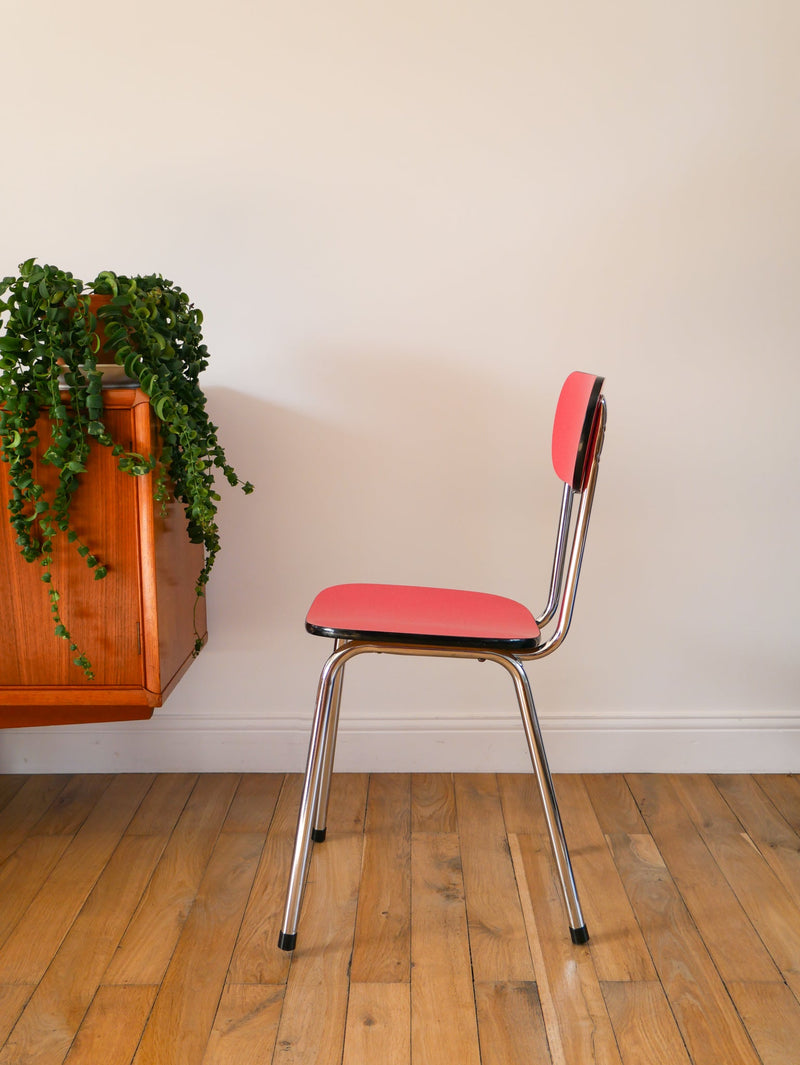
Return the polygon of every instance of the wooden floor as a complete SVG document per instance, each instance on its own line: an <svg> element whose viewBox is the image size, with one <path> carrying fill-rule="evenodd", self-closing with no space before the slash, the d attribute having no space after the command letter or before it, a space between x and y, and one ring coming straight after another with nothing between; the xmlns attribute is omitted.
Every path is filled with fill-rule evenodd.
<svg viewBox="0 0 800 1065"><path fill-rule="evenodd" d="M230 775L0 776L0 1065L266 1065L372 1065L514 1065L528 1062L561 1065L797 1065L800 1060L800 776L560 776L555 782L592 940L586 947L572 946L531 777L520 775L336 775L327 841L315 850L294 957L275 948L299 794L298 776Z"/></svg>

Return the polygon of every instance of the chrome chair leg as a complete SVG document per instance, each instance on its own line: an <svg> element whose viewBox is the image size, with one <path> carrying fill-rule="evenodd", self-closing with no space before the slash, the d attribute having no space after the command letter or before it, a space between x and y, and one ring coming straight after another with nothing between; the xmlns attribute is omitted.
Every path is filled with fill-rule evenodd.
<svg viewBox="0 0 800 1065"><path fill-rule="evenodd" d="M547 827L569 919L570 932L573 943L582 944L588 942L589 934L584 921L555 792L538 721L529 681L523 665L517 659L498 656L496 660L505 666L514 679L531 759L544 810Z"/></svg>
<svg viewBox="0 0 800 1065"><path fill-rule="evenodd" d="M333 682L332 702L329 728L327 729L323 752L319 791L314 804L315 813L311 835L313 842L323 842L326 837L326 828L332 775L338 731L342 689L344 677L344 665L340 665ZM343 645L343 641L337 639L334 644L334 652Z"/></svg>
<svg viewBox="0 0 800 1065"><path fill-rule="evenodd" d="M332 722L332 700L339 660L335 651L324 665L319 684L304 781L282 927L278 941L279 948L288 951L295 949L299 916L313 843L312 826L316 817L316 807L320 793L325 751L329 745L328 736Z"/></svg>
<svg viewBox="0 0 800 1065"><path fill-rule="evenodd" d="M280 948L289 951L295 949L297 927L314 836L314 828L324 831L334 754L343 668L349 658L361 653L422 654L445 657L483 658L498 662L510 673L514 682L533 768L542 802L551 845L567 910L572 941L577 944L586 943L589 938L580 905L571 863L528 678L523 665L516 657L491 650L476 652L405 646L375 645L356 641L346 643L334 651L325 664L320 678L300 809L282 929L277 943Z"/></svg>

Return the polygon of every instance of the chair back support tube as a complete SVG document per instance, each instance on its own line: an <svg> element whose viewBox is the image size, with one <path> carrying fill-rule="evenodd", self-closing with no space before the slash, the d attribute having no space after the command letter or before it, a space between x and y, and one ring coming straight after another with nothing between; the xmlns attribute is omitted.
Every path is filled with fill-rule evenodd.
<svg viewBox="0 0 800 1065"><path fill-rule="evenodd" d="M581 495L563 593L556 630L549 639L533 652L518 655L520 659L538 659L549 655L562 643L568 632L571 622L597 479L600 454L601 453L606 421L606 411L605 400L601 396L597 430L593 442L590 467L586 485Z"/></svg>
<svg viewBox="0 0 800 1065"><path fill-rule="evenodd" d="M572 505L575 493L569 484L565 482L562 496L561 509L547 604L542 614L535 619L541 629L550 622L557 612L560 600L572 509Z"/></svg>

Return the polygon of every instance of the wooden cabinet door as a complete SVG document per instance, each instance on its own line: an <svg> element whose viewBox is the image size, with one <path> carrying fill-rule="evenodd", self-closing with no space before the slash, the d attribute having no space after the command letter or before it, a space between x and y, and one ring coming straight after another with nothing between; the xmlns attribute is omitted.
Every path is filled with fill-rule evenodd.
<svg viewBox="0 0 800 1065"><path fill-rule="evenodd" d="M36 563L26 563L20 556L7 515L8 490L7 465L0 465L0 686L117 686L142 685L144 680L141 641L142 610L141 606L140 495L134 478L119 471L109 449L95 444L72 505L72 523L79 537L107 567L107 578L98 580L63 534L57 537L52 586L60 591L62 617L74 640L92 663L95 679L89 682L75 664L67 642L54 636L47 585L41 581L42 568ZM106 408L105 421L114 439L129 448L134 442L134 408ZM36 476L48 484L55 482L54 470L37 460ZM48 432L44 426L39 454L45 450Z"/></svg>

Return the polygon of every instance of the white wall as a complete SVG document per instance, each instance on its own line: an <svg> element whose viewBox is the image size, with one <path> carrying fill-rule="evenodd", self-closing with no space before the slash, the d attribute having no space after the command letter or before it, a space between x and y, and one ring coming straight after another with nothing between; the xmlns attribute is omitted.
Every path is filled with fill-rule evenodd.
<svg viewBox="0 0 800 1065"><path fill-rule="evenodd" d="M249 499L224 491L222 554L210 593L211 643L162 710L147 724L6 732L0 742L0 769L299 768L318 672L327 645L304 634L304 611L319 586L354 579L439 583L496 591L542 605L559 492L548 462L549 424L560 381L574 367L605 374L611 418L574 629L560 653L531 668L555 769L799 769L800 763L797 416L800 247L799 6L792 0L684 0L387 2L141 0L135 5L42 3L3 10L2 272L34 254L89 279L102 269L161 272L181 284L204 311L213 363L206 376L210 407L234 462L258 487ZM378 659L350 666L339 768L517 768L526 760L508 679L487 665Z"/></svg>

